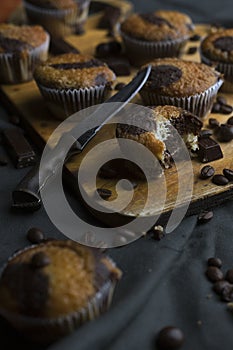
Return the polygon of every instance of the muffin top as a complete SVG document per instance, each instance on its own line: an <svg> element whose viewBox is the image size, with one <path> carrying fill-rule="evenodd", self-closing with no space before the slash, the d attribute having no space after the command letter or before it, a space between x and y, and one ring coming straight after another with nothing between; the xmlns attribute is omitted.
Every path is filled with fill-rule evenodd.
<svg viewBox="0 0 233 350"><path fill-rule="evenodd" d="M201 51L207 58L218 61L224 62L233 63L233 29L222 29L218 31L209 35L204 38L201 44Z"/></svg>
<svg viewBox="0 0 233 350"><path fill-rule="evenodd" d="M51 9L57 10L62 9L60 10L69 9L77 6L77 3L81 3L83 0L76 1L74 0L26 0L26 2L30 3L36 6L47 9Z"/></svg>
<svg viewBox="0 0 233 350"><path fill-rule="evenodd" d="M145 41L157 41L172 40L191 36L194 27L191 19L188 15L181 13L177 11L170 11L160 10L155 12L143 14L138 14L136 13L131 15L126 19L125 19L121 25L121 31L126 34L133 38Z"/></svg>
<svg viewBox="0 0 233 350"><path fill-rule="evenodd" d="M53 240L27 248L9 259L3 272L0 281L0 309L6 309L13 313L18 313L27 316L42 318L54 318L78 311L82 308L87 306L90 299L94 297L95 295L108 280L120 278L120 272L111 261L101 252L84 246L70 240Z"/></svg>
<svg viewBox="0 0 233 350"><path fill-rule="evenodd" d="M102 85L106 85L111 86L116 77L113 71L103 62L91 56L72 53L55 56L37 66L34 72L34 77L37 82L46 87L61 89L94 87Z"/></svg>
<svg viewBox="0 0 233 350"><path fill-rule="evenodd" d="M151 61L152 69L149 77L142 89L145 91L155 92L161 95L173 97L184 97L191 96L204 91L215 84L221 78L221 74L204 63L200 63L174 58L159 58Z"/></svg>
<svg viewBox="0 0 233 350"><path fill-rule="evenodd" d="M46 32L41 26L37 25L33 26L25 25L20 26L12 24L8 24L2 23L0 26L0 53L4 53L4 52L8 53L19 52L26 50L31 50L42 45L46 40L48 38L48 34Z"/></svg>

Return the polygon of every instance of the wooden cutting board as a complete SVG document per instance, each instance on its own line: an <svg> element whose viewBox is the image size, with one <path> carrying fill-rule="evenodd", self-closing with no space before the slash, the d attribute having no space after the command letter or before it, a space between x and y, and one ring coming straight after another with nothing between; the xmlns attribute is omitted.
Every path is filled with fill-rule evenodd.
<svg viewBox="0 0 233 350"><path fill-rule="evenodd" d="M2 102L6 103L10 111L19 114L23 125L37 144L42 150L50 135L60 123L47 109L45 104L34 81L16 85L2 85L0 88ZM145 181L137 180L137 186L134 190L134 194L132 199L126 207L118 213L105 214L95 210L87 205L88 209L99 219L106 224L113 225L125 223L137 216L153 215L162 209L157 205L159 196L165 195L160 187L158 180L153 180L152 184L156 190L156 196L147 196L148 187ZM224 186L218 186L214 184L209 180L199 180L200 169L205 165L193 159L192 163L193 169L193 191L191 201L186 215L190 215L198 213L202 210L212 208L233 197L233 183ZM94 54L96 45L101 42L106 42L110 40L105 30L97 29L101 13L90 16L86 25L86 32L82 35L74 35L66 38L67 42L77 48L83 53ZM77 172L84 156L88 154L93 146L100 143L109 138L114 138L114 128L109 126L98 134L86 148L81 156L74 156L66 165L65 173L68 184L79 193L79 188L77 191ZM177 194L179 186L181 185L177 179L177 173L175 167L165 170L164 174L166 181L166 200L162 210L162 221L167 219L176 205ZM229 168L233 169L233 141L220 144L224 155L223 159L211 162L211 165L216 169L216 173L222 173L223 168ZM96 180L97 187L112 190L112 195L107 201L115 200L117 196L116 191L117 178L109 179L104 179L98 176ZM189 60L199 61L199 53L187 54L187 51L190 46L198 46L198 42L188 42L183 52L182 58ZM82 189L90 197L94 195L93 185L88 184L88 163L86 168L87 176L87 181L82 184ZM209 118L213 117L224 123L231 115L211 114L203 121L207 127ZM132 10L131 4L118 0L114 0L114 5L123 6L126 14ZM196 33L202 35L207 34L210 29L207 25L196 25ZM132 66L131 75L126 77L118 77L117 82L129 82L137 71ZM226 98L228 103L233 105L233 94L225 94L219 93ZM127 190L122 189L123 199L127 198L129 194ZM141 104L140 96L136 96L132 102ZM148 201L150 210L145 211L143 210L146 200ZM89 161L91 165L95 161L90 157ZM184 170L187 164L182 164ZM181 199L179 205L184 204Z"/></svg>

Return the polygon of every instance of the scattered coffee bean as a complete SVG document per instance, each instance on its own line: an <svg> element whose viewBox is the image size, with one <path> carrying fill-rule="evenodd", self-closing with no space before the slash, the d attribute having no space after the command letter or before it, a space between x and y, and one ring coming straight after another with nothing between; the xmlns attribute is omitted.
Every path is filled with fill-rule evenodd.
<svg viewBox="0 0 233 350"><path fill-rule="evenodd" d="M222 104L224 105L221 105L220 109L220 113L223 114L228 114L232 113L233 109L233 107L229 105L225 104L227 105Z"/></svg>
<svg viewBox="0 0 233 350"><path fill-rule="evenodd" d="M20 117L14 114L13 115L9 115L9 122L15 125L19 125L20 123Z"/></svg>
<svg viewBox="0 0 233 350"><path fill-rule="evenodd" d="M213 257L211 257L210 259L209 257L207 264L208 262L208 266L214 266L220 268L221 268L222 264L222 263L221 259Z"/></svg>
<svg viewBox="0 0 233 350"><path fill-rule="evenodd" d="M159 333L156 340L156 344L159 350L174 350L178 349L183 345L184 341L184 337L183 332L179 328L171 326L167 326L162 329Z"/></svg>
<svg viewBox="0 0 233 350"><path fill-rule="evenodd" d="M217 128L215 129L215 133L216 137L219 142L231 142L229 141L233 140L233 125L227 124L222 124Z"/></svg>
<svg viewBox="0 0 233 350"><path fill-rule="evenodd" d="M36 244L42 242L44 240L44 236L43 232L39 229L35 227L33 227L29 229L27 233L27 238L31 243Z"/></svg>
<svg viewBox="0 0 233 350"><path fill-rule="evenodd" d="M6 166L8 163L8 161L4 156L0 156L0 166Z"/></svg>
<svg viewBox="0 0 233 350"><path fill-rule="evenodd" d="M209 280L213 282L217 282L218 281L223 280L224 276L222 271L217 267L213 266L209 266L206 271L206 275Z"/></svg>
<svg viewBox="0 0 233 350"><path fill-rule="evenodd" d="M189 47L188 51L187 49L187 54L193 54L197 52L197 47Z"/></svg>
<svg viewBox="0 0 233 350"><path fill-rule="evenodd" d="M220 113L221 105L220 104L215 102L212 107L211 112L212 113ZM210 119L212 119L211 117Z"/></svg>
<svg viewBox="0 0 233 350"><path fill-rule="evenodd" d="M220 124L216 118L209 118L209 127L214 129L215 128L219 126L219 124Z"/></svg>
<svg viewBox="0 0 233 350"><path fill-rule="evenodd" d="M108 57L110 55L115 55L120 53L121 51L121 45L119 42L115 41L109 41L111 42L101 43L96 46L95 55L100 58Z"/></svg>
<svg viewBox="0 0 233 350"><path fill-rule="evenodd" d="M116 90L120 91L122 89L126 86L126 84L122 82L120 82L116 84L115 89Z"/></svg>
<svg viewBox="0 0 233 350"><path fill-rule="evenodd" d="M232 125L233 125L233 116L231 117L227 120L227 124Z"/></svg>
<svg viewBox="0 0 233 350"><path fill-rule="evenodd" d="M217 174L212 177L212 182L217 185L220 186L224 186L228 184L229 182L229 181L225 176L220 174Z"/></svg>
<svg viewBox="0 0 233 350"><path fill-rule="evenodd" d="M226 277L225 277L228 282L233 283L233 269L229 269L226 274Z"/></svg>
<svg viewBox="0 0 233 350"><path fill-rule="evenodd" d="M160 225L156 225L158 226L154 226L152 233L152 237L156 240L160 241L161 239L165 237L164 230L162 226Z"/></svg>
<svg viewBox="0 0 233 350"><path fill-rule="evenodd" d="M198 176L202 179L206 179L209 178L213 176L215 172L215 170L212 166L208 165L207 165L203 167L202 168L200 172L200 176Z"/></svg>
<svg viewBox="0 0 233 350"><path fill-rule="evenodd" d="M233 170L225 168L224 167L223 172L224 175L230 182L233 181Z"/></svg>
<svg viewBox="0 0 233 350"><path fill-rule="evenodd" d="M41 268L46 266L50 264L50 258L43 252L40 252L36 253L32 256L30 265L34 268Z"/></svg>
<svg viewBox="0 0 233 350"><path fill-rule="evenodd" d="M221 105L226 105L227 103L226 99L224 98L226 97L221 96L217 96L216 100L218 104L219 103Z"/></svg>
<svg viewBox="0 0 233 350"><path fill-rule="evenodd" d="M204 138L204 137L208 137L212 136L213 133L212 130L206 129L204 129L200 131L199 136L199 137Z"/></svg>
<svg viewBox="0 0 233 350"><path fill-rule="evenodd" d="M213 218L213 212L211 211L202 211L198 216L198 223L205 223L209 221Z"/></svg>
<svg viewBox="0 0 233 350"><path fill-rule="evenodd" d="M202 37L198 34L195 34L188 39L191 41L199 41L201 38Z"/></svg>
<svg viewBox="0 0 233 350"><path fill-rule="evenodd" d="M226 285L223 289L221 293L221 299L226 302L231 302L233 299L233 285L229 284L230 285Z"/></svg>
<svg viewBox="0 0 233 350"><path fill-rule="evenodd" d="M214 282L213 289L214 290L216 294L221 295L224 289L230 285L229 282L228 282L224 280L220 281L219 281L215 283Z"/></svg>
<svg viewBox="0 0 233 350"><path fill-rule="evenodd" d="M112 191L108 189L102 188L98 188L97 191L100 197L104 199L109 199L107 198L111 197L112 193Z"/></svg>

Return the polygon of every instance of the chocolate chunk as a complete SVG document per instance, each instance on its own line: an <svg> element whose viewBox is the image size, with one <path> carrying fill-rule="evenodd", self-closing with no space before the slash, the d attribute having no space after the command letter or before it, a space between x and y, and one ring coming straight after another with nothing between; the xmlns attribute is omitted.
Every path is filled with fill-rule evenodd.
<svg viewBox="0 0 233 350"><path fill-rule="evenodd" d="M3 156L0 156L0 166L6 166L8 163L7 159Z"/></svg>
<svg viewBox="0 0 233 350"><path fill-rule="evenodd" d="M233 299L233 285L229 284L230 285L226 285L223 289L221 293L221 299L226 302L231 302Z"/></svg>
<svg viewBox="0 0 233 350"><path fill-rule="evenodd" d="M104 59L104 62L107 63L108 67L113 70L116 75L119 76L129 76L131 73L131 69L129 61L125 56L111 56L109 57Z"/></svg>
<svg viewBox="0 0 233 350"><path fill-rule="evenodd" d="M49 257L43 252L38 252L33 255L31 259L30 266L37 269L38 268L42 268L50 264L51 262Z"/></svg>
<svg viewBox="0 0 233 350"><path fill-rule="evenodd" d="M170 22L163 18L155 15L156 14L150 13L146 13L148 14L141 14L140 17L144 20L150 23L158 26L167 25L169 28L174 29L174 27Z"/></svg>
<svg viewBox="0 0 233 350"><path fill-rule="evenodd" d="M232 125L233 125L233 116L231 117L227 120L227 124Z"/></svg>
<svg viewBox="0 0 233 350"><path fill-rule="evenodd" d="M120 82L116 84L115 89L116 90L120 91L122 89L126 86L126 84L122 82Z"/></svg>
<svg viewBox="0 0 233 350"><path fill-rule="evenodd" d="M220 186L224 186L228 184L229 182L229 181L225 176L220 174L217 174L212 177L212 182L217 185Z"/></svg>
<svg viewBox="0 0 233 350"><path fill-rule="evenodd" d="M154 226L152 233L152 237L156 240L160 241L161 239L165 237L164 230L162 226L158 225L159 226Z"/></svg>
<svg viewBox="0 0 233 350"><path fill-rule="evenodd" d="M30 228L27 233L27 238L30 242L34 244L41 243L44 239L44 235L42 231L40 229L33 227L34 228Z"/></svg>
<svg viewBox="0 0 233 350"><path fill-rule="evenodd" d="M219 113L224 114L228 114L232 113L233 109L232 106L226 104L222 104L221 106L220 104L220 109Z"/></svg>
<svg viewBox="0 0 233 350"><path fill-rule="evenodd" d="M182 71L178 68L174 66L168 65L158 65L160 66L156 66L152 67L152 69L146 85L147 86L153 89L159 89L163 87L169 86L171 84L176 82L180 79L182 75Z"/></svg>
<svg viewBox="0 0 233 350"><path fill-rule="evenodd" d="M229 269L226 274L226 277L225 278L228 282L233 283L233 269Z"/></svg>
<svg viewBox="0 0 233 350"><path fill-rule="evenodd" d="M207 179L213 176L215 172L215 170L212 166L208 165L205 166L201 168L203 169L201 169L199 177L202 179Z"/></svg>
<svg viewBox="0 0 233 350"><path fill-rule="evenodd" d="M214 129L220 125L218 124L220 124L216 118L209 118L209 127L213 129ZM220 109L220 104L219 107Z"/></svg>
<svg viewBox="0 0 233 350"><path fill-rule="evenodd" d="M233 50L233 37L231 36L222 36L224 37L217 38L213 43L213 44L215 48L221 50L221 51L225 51L229 52Z"/></svg>
<svg viewBox="0 0 233 350"><path fill-rule="evenodd" d="M98 188L97 191L100 197L104 199L109 199L107 198L111 197L112 193L112 191L108 189L102 188Z"/></svg>
<svg viewBox="0 0 233 350"><path fill-rule="evenodd" d="M213 132L211 130L207 129L204 129L200 131L199 136L200 138L204 137L208 137L212 136Z"/></svg>
<svg viewBox="0 0 233 350"><path fill-rule="evenodd" d="M53 37L50 44L50 51L55 55L57 55L67 53L80 53L80 51L76 48L65 41L61 38L55 38Z"/></svg>
<svg viewBox="0 0 233 350"><path fill-rule="evenodd" d="M214 282L213 289L218 295L221 295L223 291L226 287L229 288L230 286L229 282L228 282L224 280L220 281L219 281L215 283Z"/></svg>
<svg viewBox="0 0 233 350"><path fill-rule="evenodd" d="M187 54L193 54L197 52L197 47L189 47L188 51L187 49Z"/></svg>
<svg viewBox="0 0 233 350"><path fill-rule="evenodd" d="M212 107L211 112L212 113L220 113L221 105L219 103L215 102ZM211 117L210 119L212 119Z"/></svg>
<svg viewBox="0 0 233 350"><path fill-rule="evenodd" d="M199 148L198 152L198 156L201 162L205 163L213 161L219 159L223 158L223 154L220 146L216 141L209 137L207 138L199 138L198 142Z"/></svg>
<svg viewBox="0 0 233 350"><path fill-rule="evenodd" d="M122 49L121 44L117 41L109 41L111 42L101 43L96 46L95 53L95 55L100 58L108 57L108 56L120 54Z"/></svg>
<svg viewBox="0 0 233 350"><path fill-rule="evenodd" d="M224 96L217 96L216 100L218 104L219 103L221 105L226 105L227 104L226 100Z"/></svg>
<svg viewBox="0 0 233 350"><path fill-rule="evenodd" d="M77 69L83 69L87 68L100 67L104 65L104 63L96 59L91 59L91 60L84 62L79 62L65 63L55 64L51 64L50 67L52 67L56 69L64 70Z"/></svg>
<svg viewBox="0 0 233 350"><path fill-rule="evenodd" d="M183 345L184 341L184 335L181 329L172 326L168 326L166 327L165 327L159 332L156 340L156 344L159 350L174 350L178 349Z"/></svg>
<svg viewBox="0 0 233 350"><path fill-rule="evenodd" d="M8 153L12 160L16 168L20 168L27 167L27 166L35 164L36 160L36 156L34 151L29 143L26 139L21 130L17 128L12 128L14 129L7 129L3 131L2 135L4 144Z"/></svg>
<svg viewBox="0 0 233 350"><path fill-rule="evenodd" d="M208 264L208 266L214 266L220 268L222 267L222 263L221 259L213 257L212 257L210 258L209 258L207 262Z"/></svg>
<svg viewBox="0 0 233 350"><path fill-rule="evenodd" d="M223 174L231 183L233 180L233 170L225 168L223 170Z"/></svg>
<svg viewBox="0 0 233 350"><path fill-rule="evenodd" d="M209 221L213 218L213 212L211 211L202 211L198 216L198 223L205 223Z"/></svg>
<svg viewBox="0 0 233 350"><path fill-rule="evenodd" d="M233 125L227 124L222 124L217 128L215 130L215 135L218 141L221 142L230 142L233 138Z"/></svg>
<svg viewBox="0 0 233 350"><path fill-rule="evenodd" d="M223 280L223 272L217 267L213 266L209 266L206 271L206 275L211 282L216 282L222 280Z"/></svg>
<svg viewBox="0 0 233 350"><path fill-rule="evenodd" d="M198 34L195 34L188 39L191 41L195 41L193 42L198 41L201 39L201 36Z"/></svg>

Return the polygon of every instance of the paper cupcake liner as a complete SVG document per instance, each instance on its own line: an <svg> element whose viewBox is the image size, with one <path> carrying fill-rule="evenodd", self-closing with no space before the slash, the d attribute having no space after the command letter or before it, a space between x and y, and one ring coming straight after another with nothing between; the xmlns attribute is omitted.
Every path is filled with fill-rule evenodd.
<svg viewBox="0 0 233 350"><path fill-rule="evenodd" d="M7 320L10 325L26 339L42 344L49 344L71 333L87 322L95 319L108 310L111 304L114 291L118 281L117 278L111 278L109 277L97 291L95 295L89 300L86 306L78 310L63 316L51 319L46 319L16 314L4 309L0 309L0 315ZM33 247L32 245L14 254L8 261L17 255ZM116 265L110 257L106 256L105 257L114 268ZM1 273L3 273L4 269L7 265L7 262L2 269ZM102 281L103 277L99 271L99 276Z"/></svg>
<svg viewBox="0 0 233 350"><path fill-rule="evenodd" d="M0 53L0 82L4 84L14 84L21 83L33 80L33 72L36 65L40 62L46 60L48 56L48 52L49 48L50 38L49 34L47 34L46 41L42 45L31 50L28 50L28 54L22 56L21 58L20 53Z"/></svg>
<svg viewBox="0 0 233 350"><path fill-rule="evenodd" d="M202 118L209 114L219 89L223 83L223 79L219 79L216 83L209 88L203 92L191 96L185 97L173 97L160 95L152 91L142 89L140 92L141 97L145 105L173 105L185 109L198 116Z"/></svg>
<svg viewBox="0 0 233 350"><path fill-rule="evenodd" d="M180 54L183 47L187 41L189 37L183 37L183 38L166 41L148 42L132 38L127 35L119 30L121 36L125 47L126 53L132 65L140 66L156 58L169 57L178 57Z"/></svg>
<svg viewBox="0 0 233 350"><path fill-rule="evenodd" d="M65 36L81 32L83 26L87 19L89 11L90 1L91 0L83 1L81 8L75 9L76 8L62 10L41 8L25 1L23 2L26 14L30 22L34 24L36 23L41 25L49 32L52 37L65 37Z"/></svg>
<svg viewBox="0 0 233 350"><path fill-rule="evenodd" d="M230 63L220 62L215 61L208 58L201 53L201 61L206 64L210 66L215 66L215 69L224 75L224 82L221 88L221 91L224 92L233 92L233 64Z"/></svg>
<svg viewBox="0 0 233 350"><path fill-rule="evenodd" d="M55 117L60 120L63 120L74 113L82 109L101 103L110 95L110 91L108 87L104 85L93 87L88 88L72 89L62 89L48 88L37 83L40 91L46 102L48 107Z"/></svg>

